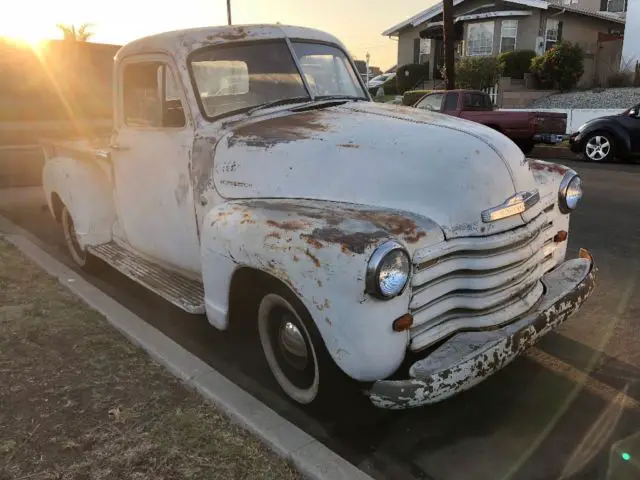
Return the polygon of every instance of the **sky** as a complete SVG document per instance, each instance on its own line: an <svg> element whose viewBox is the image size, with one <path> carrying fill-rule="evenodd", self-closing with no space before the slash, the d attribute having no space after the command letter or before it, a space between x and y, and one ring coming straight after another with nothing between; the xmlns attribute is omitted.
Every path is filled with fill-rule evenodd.
<svg viewBox="0 0 640 480"><path fill-rule="evenodd" d="M61 32L54 26L58 23L78 25L89 22L94 33L91 41L106 43L123 44L136 38L159 32L184 28L226 24L226 0L182 0L170 3L162 0L16 0L0 17L0 35L31 40L61 38ZM231 0L233 24L270 23L278 22L321 29L335 35L344 43L355 58L364 60L366 53L370 53L370 63L385 70L397 62L397 44L395 40L381 36L382 31L432 5L438 0Z"/></svg>

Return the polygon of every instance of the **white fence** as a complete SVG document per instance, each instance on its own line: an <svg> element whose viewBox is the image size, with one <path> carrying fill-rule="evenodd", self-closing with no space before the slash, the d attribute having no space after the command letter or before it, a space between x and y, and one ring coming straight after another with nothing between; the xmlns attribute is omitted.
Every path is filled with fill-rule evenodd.
<svg viewBox="0 0 640 480"><path fill-rule="evenodd" d="M533 108L529 109L499 109L502 111L524 111L547 112L567 113L567 127L566 134L570 134L578 130L580 126L590 120L605 116L621 114L625 109L542 109Z"/></svg>
<svg viewBox="0 0 640 480"><path fill-rule="evenodd" d="M499 91L499 84L496 83L495 85L489 87L485 87L481 90L490 96L493 106L498 105Z"/></svg>

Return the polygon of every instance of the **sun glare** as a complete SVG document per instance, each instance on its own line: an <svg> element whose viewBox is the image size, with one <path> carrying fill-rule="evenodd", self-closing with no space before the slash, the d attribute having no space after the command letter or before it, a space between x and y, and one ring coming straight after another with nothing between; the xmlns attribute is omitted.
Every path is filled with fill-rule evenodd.
<svg viewBox="0 0 640 480"><path fill-rule="evenodd" d="M35 50L39 50L43 47L44 39L35 37L27 36L26 37L20 36L9 36L5 38L14 43L18 45L26 46L30 47Z"/></svg>

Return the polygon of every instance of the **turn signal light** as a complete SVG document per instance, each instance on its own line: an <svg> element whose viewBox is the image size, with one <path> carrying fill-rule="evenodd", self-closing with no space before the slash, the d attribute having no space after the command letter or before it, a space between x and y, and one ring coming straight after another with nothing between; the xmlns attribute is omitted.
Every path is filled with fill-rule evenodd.
<svg viewBox="0 0 640 480"><path fill-rule="evenodd" d="M413 324L413 317L411 314L407 313L397 319L393 323L393 330L396 332L400 332L410 329Z"/></svg>
<svg viewBox="0 0 640 480"><path fill-rule="evenodd" d="M563 242L567 239L568 235L567 231L562 230L557 232L553 239L555 243L559 243Z"/></svg>

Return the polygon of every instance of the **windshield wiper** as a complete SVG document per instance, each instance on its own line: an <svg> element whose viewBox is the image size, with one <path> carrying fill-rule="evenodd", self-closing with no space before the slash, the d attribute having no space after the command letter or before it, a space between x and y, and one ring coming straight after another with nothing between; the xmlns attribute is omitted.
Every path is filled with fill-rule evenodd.
<svg viewBox="0 0 640 480"><path fill-rule="evenodd" d="M292 103L297 103L310 101L310 98L305 96L306 97L292 97L280 99L269 102L264 103L254 107L247 110L247 114L250 115L257 111L277 106L284 105Z"/></svg>
<svg viewBox="0 0 640 480"><path fill-rule="evenodd" d="M366 98L362 97L353 96L347 95L319 95L314 97L314 101L321 100L344 100L346 101L351 100L355 101L362 100L366 100Z"/></svg>

